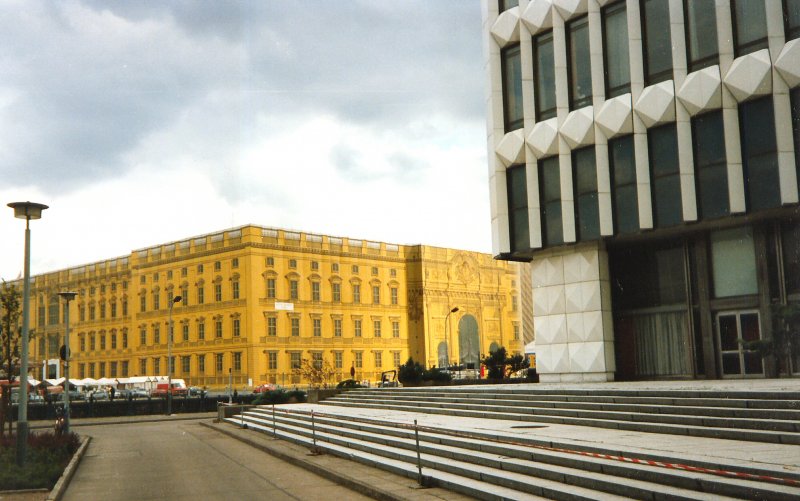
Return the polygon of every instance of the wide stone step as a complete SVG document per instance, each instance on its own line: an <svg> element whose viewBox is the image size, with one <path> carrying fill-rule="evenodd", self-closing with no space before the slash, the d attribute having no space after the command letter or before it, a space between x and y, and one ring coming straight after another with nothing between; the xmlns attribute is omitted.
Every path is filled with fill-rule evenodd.
<svg viewBox="0 0 800 501"><path fill-rule="evenodd" d="M647 498L646 492L654 492L652 485L641 491L643 486L627 485L624 492L619 491L619 477L636 482L643 481L668 487L667 491L656 491L664 494L678 488L730 496L778 499L792 499L800 493L799 489L784 489L772 486L766 490L760 482L741 481L744 476L775 475L770 471L748 471L737 469L738 480L700 473L700 471L718 469L720 465L696 464L688 466L681 463L686 469L653 468L648 462L655 461L674 468L675 459L663 457L619 458L616 452L596 450L589 456L586 451L569 450L567 445L522 443L511 439L501 440L487 435L476 437L423 427L419 434L421 452L476 464L494 464L500 457L503 463L501 469L575 485L582 485L589 479L595 489L631 496ZM315 426L320 432L336 434L346 440L360 440L404 450L415 451L413 430L407 426L386 424L376 421L315 414ZM311 416L295 413L276 417L282 424L303 422L303 426L310 427ZM272 416L260 410L247 412L247 418L270 424ZM616 479L609 484L609 474ZM605 477L593 477L592 474L603 474Z"/></svg>
<svg viewBox="0 0 800 501"><path fill-rule="evenodd" d="M350 407L395 410L441 414L448 414L467 417L514 420L530 422L552 423L638 431L762 442L800 445L800 433L793 431L776 431L768 429L776 426L774 421L763 422L763 429L758 429L751 420L713 420L691 417L656 415L659 421L651 420L652 414L611 413L599 413L556 410L549 412L545 409L537 409L533 412L522 412L518 407L512 410L487 406L466 406L465 408L433 404L408 402L401 404L381 403L370 400L360 401L353 398L344 399L334 398L325 400L320 404ZM797 428L797 421L779 424L793 430ZM738 428L734 425L748 426L748 428Z"/></svg>
<svg viewBox="0 0 800 501"><path fill-rule="evenodd" d="M576 489L588 491L582 497L596 500L601 493L603 497L618 496L629 499L722 499L719 494L711 494L627 478L620 478L600 472L579 470L567 467L539 463L531 460L500 456L493 453L471 451L460 447L442 444L432 444L420 448L423 467L501 486L529 494L555 499L566 499L576 495ZM403 461L413 465L417 459L412 438L384 439L381 434L365 433L345 433L341 430L320 422L316 429L317 445L330 444L376 455L386 459ZM283 418L278 426L283 432L303 437L308 440L311 434L309 423ZM265 427L269 433L270 419L261 420L247 415L246 419Z"/></svg>

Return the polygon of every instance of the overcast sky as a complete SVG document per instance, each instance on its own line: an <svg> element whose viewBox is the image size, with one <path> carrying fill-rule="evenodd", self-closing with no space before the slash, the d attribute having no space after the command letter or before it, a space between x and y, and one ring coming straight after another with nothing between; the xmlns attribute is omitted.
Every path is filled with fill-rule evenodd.
<svg viewBox="0 0 800 501"><path fill-rule="evenodd" d="M491 240L486 160L484 87L479 0L387 0L118 1L68 1L0 0L0 208L0 277L13 280L22 272L24 224L5 203L28 200L50 205L42 220L32 222L32 274L37 274L128 254L132 250L250 223L309 232L406 244L420 243L490 252Z"/></svg>

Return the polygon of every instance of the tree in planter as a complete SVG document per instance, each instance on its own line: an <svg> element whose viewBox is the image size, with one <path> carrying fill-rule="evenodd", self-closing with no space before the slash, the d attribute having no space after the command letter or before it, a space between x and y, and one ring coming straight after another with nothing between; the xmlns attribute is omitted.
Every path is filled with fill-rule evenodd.
<svg viewBox="0 0 800 501"><path fill-rule="evenodd" d="M510 375L515 373L530 366L530 362L528 358L521 354L517 354L512 356L507 359L508 369L508 374Z"/></svg>
<svg viewBox="0 0 800 501"><path fill-rule="evenodd" d="M773 329L771 338L749 341L739 340L745 348L757 351L763 357L772 357L776 360L778 376L783 372L790 374L792 369L791 360L800 356L800 304L773 305L772 310Z"/></svg>
<svg viewBox="0 0 800 501"><path fill-rule="evenodd" d="M507 351L505 347L500 347L481 360L481 362L487 369L487 375L488 379L503 379L507 362Z"/></svg>
<svg viewBox="0 0 800 501"><path fill-rule="evenodd" d="M299 367L293 369L293 375L298 376L303 380L307 380L310 388L319 388L328 383L334 376L336 372L328 361L316 362L306 359L302 359Z"/></svg>
<svg viewBox="0 0 800 501"><path fill-rule="evenodd" d="M398 379L402 385L409 386L418 385L422 380L424 370L420 363L415 361L410 357L407 362L398 368Z"/></svg>
<svg viewBox="0 0 800 501"><path fill-rule="evenodd" d="M4 281L0 289L0 348L2 352L2 365L9 383L7 390L3 392L0 404L0 434L4 433L5 423L8 422L8 432L11 436L12 421L10 417L11 411L10 391L15 369L19 364L18 356L20 338L19 321L21 314L21 294L15 286Z"/></svg>

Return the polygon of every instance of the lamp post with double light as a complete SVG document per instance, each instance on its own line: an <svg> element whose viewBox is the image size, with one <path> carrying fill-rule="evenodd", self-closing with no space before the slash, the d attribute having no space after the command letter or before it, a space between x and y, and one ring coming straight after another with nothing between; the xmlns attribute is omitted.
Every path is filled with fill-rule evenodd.
<svg viewBox="0 0 800 501"><path fill-rule="evenodd" d="M15 217L26 220L24 257L22 331L20 363L20 380L16 451L16 462L21 467L25 461L28 433L27 407L28 403L28 356L30 307L29 303L30 291L30 231L29 224L30 220L36 220L41 218L42 211L48 208L47 205L29 202L22 202L8 203L9 207L13 208Z"/></svg>
<svg viewBox="0 0 800 501"><path fill-rule="evenodd" d="M66 291L57 293L65 300L65 336L63 352L61 353L61 357L64 361L65 388L64 393L64 432L68 434L70 430L70 374L69 370L70 360L70 334L69 330L70 324L69 308L70 302L76 297L77 292Z"/></svg>
<svg viewBox="0 0 800 501"><path fill-rule="evenodd" d="M447 334L448 334L449 320L450 315L459 311L459 307L456 306L450 309L445 318L445 337L447 344L447 358L448 358L447 362L450 367L454 364L451 360L451 341Z"/></svg>
<svg viewBox="0 0 800 501"><path fill-rule="evenodd" d="M172 312L174 304L181 301L182 297L180 295L173 297L168 306L168 355L167 359L168 371L167 405L167 415L172 415L172 395L173 391L172 386L172 373L173 369L172 356L173 332L172 317Z"/></svg>

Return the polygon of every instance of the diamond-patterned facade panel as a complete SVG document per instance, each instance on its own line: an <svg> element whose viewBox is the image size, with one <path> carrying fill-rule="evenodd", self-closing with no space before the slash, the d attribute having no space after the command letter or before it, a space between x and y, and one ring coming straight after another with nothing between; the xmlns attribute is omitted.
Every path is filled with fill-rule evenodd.
<svg viewBox="0 0 800 501"><path fill-rule="evenodd" d="M584 342L580 343L570 343L569 347L572 372L606 372L605 361L604 343L600 342Z"/></svg>
<svg viewBox="0 0 800 501"><path fill-rule="evenodd" d="M725 85L739 103L756 96L766 95L772 92L771 63L768 49L764 49L735 59L723 80Z"/></svg>
<svg viewBox="0 0 800 501"><path fill-rule="evenodd" d="M501 48L512 42L519 42L519 7L515 7L505 11L500 14L491 28L491 34Z"/></svg>
<svg viewBox="0 0 800 501"><path fill-rule="evenodd" d="M526 26L532 35L547 29L552 28L552 0L531 0L521 16L522 21Z"/></svg>
<svg viewBox="0 0 800 501"><path fill-rule="evenodd" d="M563 257L564 263L564 279L565 283L573 283L597 280L599 279L599 259L597 250L585 250L587 251L574 252Z"/></svg>
<svg viewBox="0 0 800 501"><path fill-rule="evenodd" d="M567 343L562 344L553 344L549 346L551 359L550 360L552 366L551 368L553 373L566 373L570 372L570 355Z"/></svg>
<svg viewBox="0 0 800 501"><path fill-rule="evenodd" d="M574 16L588 12L588 0L554 0L553 4L563 19L568 20Z"/></svg>
<svg viewBox="0 0 800 501"><path fill-rule="evenodd" d="M605 101L595 116L595 122L607 138L612 138L619 135L629 134L633 132L632 113L631 94L628 93Z"/></svg>
<svg viewBox="0 0 800 501"><path fill-rule="evenodd" d="M558 153L557 128L557 118L553 118L548 120L536 123L527 137L527 144L533 154L536 158L540 158L554 155Z"/></svg>
<svg viewBox="0 0 800 501"><path fill-rule="evenodd" d="M645 88L636 103L635 110L637 114L644 123L647 128L664 123L675 121L675 106L674 85L672 80L668 80Z"/></svg>
<svg viewBox="0 0 800 501"><path fill-rule="evenodd" d="M552 285L560 285L564 283L563 276L563 264L562 257L558 256L536 259L532 263L532 271L533 287L536 288Z"/></svg>
<svg viewBox="0 0 800 501"><path fill-rule="evenodd" d="M786 82L790 89L800 85L800 39L794 39L785 44L778 57L775 62L775 66L781 76Z"/></svg>
<svg viewBox="0 0 800 501"><path fill-rule="evenodd" d="M499 158L505 167L524 162L524 138L522 129L518 129L504 135L503 139L501 140L496 149L496 153Z"/></svg>
<svg viewBox="0 0 800 501"><path fill-rule="evenodd" d="M560 135L565 139L571 149L575 149L579 147L592 144L594 142L593 109L592 105L571 112L564 121L559 131Z"/></svg>
<svg viewBox="0 0 800 501"><path fill-rule="evenodd" d="M689 74L684 81L683 85L678 89L677 96L680 101L692 116L708 110L719 109L722 105L721 78L718 65L714 65Z"/></svg>

